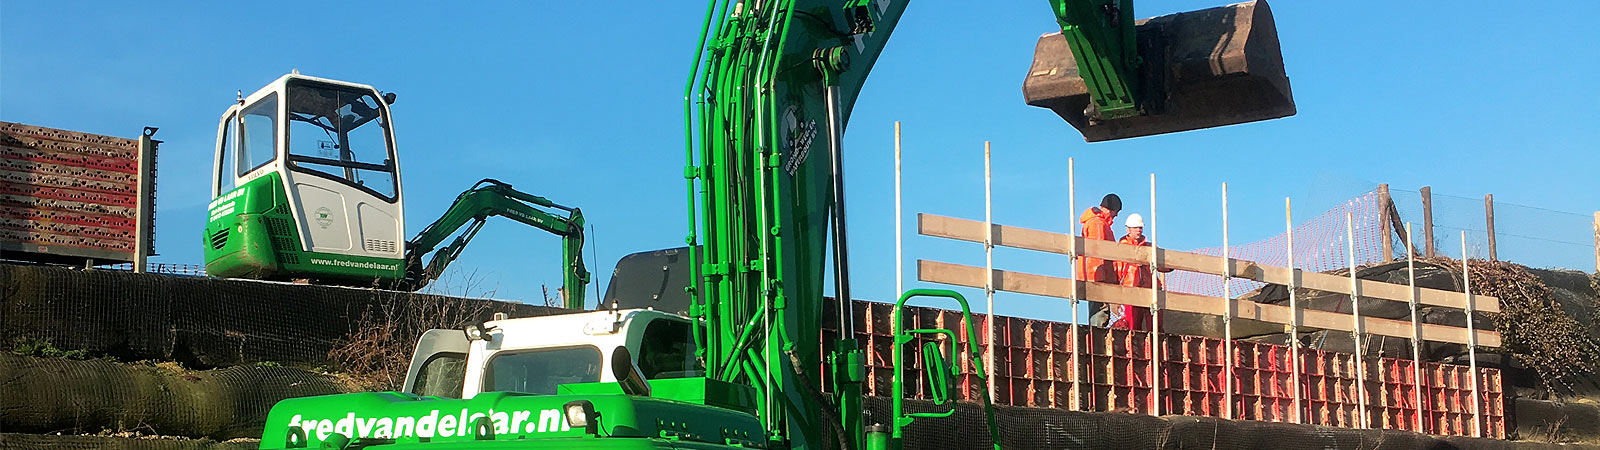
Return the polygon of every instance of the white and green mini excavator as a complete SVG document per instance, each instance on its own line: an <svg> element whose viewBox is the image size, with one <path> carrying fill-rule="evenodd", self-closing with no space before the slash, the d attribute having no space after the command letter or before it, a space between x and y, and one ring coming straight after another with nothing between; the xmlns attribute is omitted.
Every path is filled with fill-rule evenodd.
<svg viewBox="0 0 1600 450"><path fill-rule="evenodd" d="M409 241L404 238L404 204L390 107L396 97L369 86L290 73L239 101L224 113L218 127L212 196L203 240L208 276L263 279L304 279L316 282L417 290L439 275L491 216L500 215L563 237L564 302L570 307L583 307L584 287L590 276L581 257L584 221L580 210L513 189L509 184L486 178L459 196L445 214ZM423 256L435 253L425 264ZM457 238L441 247L454 234Z"/></svg>

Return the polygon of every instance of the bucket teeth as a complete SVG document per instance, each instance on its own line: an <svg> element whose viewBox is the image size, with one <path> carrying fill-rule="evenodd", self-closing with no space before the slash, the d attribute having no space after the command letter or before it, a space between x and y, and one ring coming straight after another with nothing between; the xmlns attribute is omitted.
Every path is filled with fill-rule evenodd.
<svg viewBox="0 0 1600 450"><path fill-rule="evenodd" d="M1136 24L1139 54L1143 62L1135 75L1142 83L1141 115L1118 119L1092 120L1084 113L1091 101L1066 39L1058 32L1042 36L1037 43L1033 62L1022 88L1027 104L1051 109L1072 125L1090 142L1154 135L1293 116L1296 111L1272 15L1266 1L1256 1L1144 19Z"/></svg>

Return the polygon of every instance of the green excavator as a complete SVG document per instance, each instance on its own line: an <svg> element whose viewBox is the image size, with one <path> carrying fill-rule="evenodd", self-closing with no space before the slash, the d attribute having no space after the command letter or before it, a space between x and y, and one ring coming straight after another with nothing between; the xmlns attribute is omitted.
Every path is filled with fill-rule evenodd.
<svg viewBox="0 0 1600 450"><path fill-rule="evenodd" d="M850 111L908 2L897 0L713 0L707 8L684 93L686 247L646 253L647 270L618 270L612 287L638 285L651 294L608 297L609 309L543 317L503 318L454 330L430 330L420 339L402 392L360 393L284 400L271 410L261 442L261 448L495 448L900 449L910 423L952 419L954 361L970 361L979 377L985 377L976 341L957 336L976 336L966 302L953 291L912 290L901 294L896 311L912 300L942 299L966 313L967 330L895 328L896 348L931 334L948 338L923 344L923 380L905 380L903 370L894 374L895 393L910 381L930 386L934 408L904 409L897 394L891 416L866 417L862 396L863 356L854 337L852 307L827 308L824 275L831 256L835 299L851 300L841 151ZM1251 2L1135 21L1130 0L1050 0L1059 30L1041 37L1022 91L1027 103L1053 110L1089 141L1120 139L1269 119L1295 113L1270 11L1264 2ZM999 448L1002 441L984 396L988 427L957 426L968 441ZM839 340L821 343L823 314L838 314ZM683 309L647 307L673 294L685 297ZM673 264L689 267L689 277L673 274Z"/></svg>
<svg viewBox="0 0 1600 450"><path fill-rule="evenodd" d="M369 86L290 73L246 97L223 113L218 129L212 195L203 245L208 276L276 280L301 279L319 283L411 290L421 289L444 272L491 216L502 216L562 237L563 305L581 309L590 275L582 258L585 222L581 210L513 189L512 185L486 178L458 196L445 213L413 238L404 240L404 200L389 107L396 99Z"/></svg>

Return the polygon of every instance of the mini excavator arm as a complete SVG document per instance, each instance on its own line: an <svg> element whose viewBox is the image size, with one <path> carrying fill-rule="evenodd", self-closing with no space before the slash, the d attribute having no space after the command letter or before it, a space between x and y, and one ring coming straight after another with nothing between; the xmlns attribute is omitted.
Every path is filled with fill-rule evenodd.
<svg viewBox="0 0 1600 450"><path fill-rule="evenodd" d="M591 277L582 259L584 217L579 209L557 204L545 198L514 190L511 185L492 179L484 179L457 197L445 214L408 242L405 256L406 266L405 279L401 282L410 289L419 289L438 277L447 265L453 262L490 217L503 216L562 237L563 299L565 308L582 309L584 305L584 290ZM535 207L549 208L566 212L568 216L562 217L542 210ZM466 227L453 241L441 248L437 246ZM423 256L435 252L432 258L423 265Z"/></svg>

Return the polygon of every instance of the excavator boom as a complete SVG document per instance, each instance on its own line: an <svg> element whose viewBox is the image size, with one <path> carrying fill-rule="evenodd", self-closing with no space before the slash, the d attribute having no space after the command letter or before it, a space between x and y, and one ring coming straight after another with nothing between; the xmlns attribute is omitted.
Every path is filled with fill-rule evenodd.
<svg viewBox="0 0 1600 450"><path fill-rule="evenodd" d="M822 320L825 267L831 255L835 297L850 299L841 140L858 96L909 2L888 0L710 1L684 98L690 233L687 239L692 265L689 312L705 324L694 336L709 378L756 387L763 394L758 409L772 439L797 448L856 447L863 427L860 403L861 357L848 308L838 311L839 338L825 355L816 343ZM1030 104L1053 109L1090 141L1127 138L1280 117L1294 113L1269 11L1262 1L1136 22L1130 0L1050 0L1060 32L1043 37L1024 91ZM820 366L829 372L826 378L808 374ZM825 397L819 378L833 383Z"/></svg>

